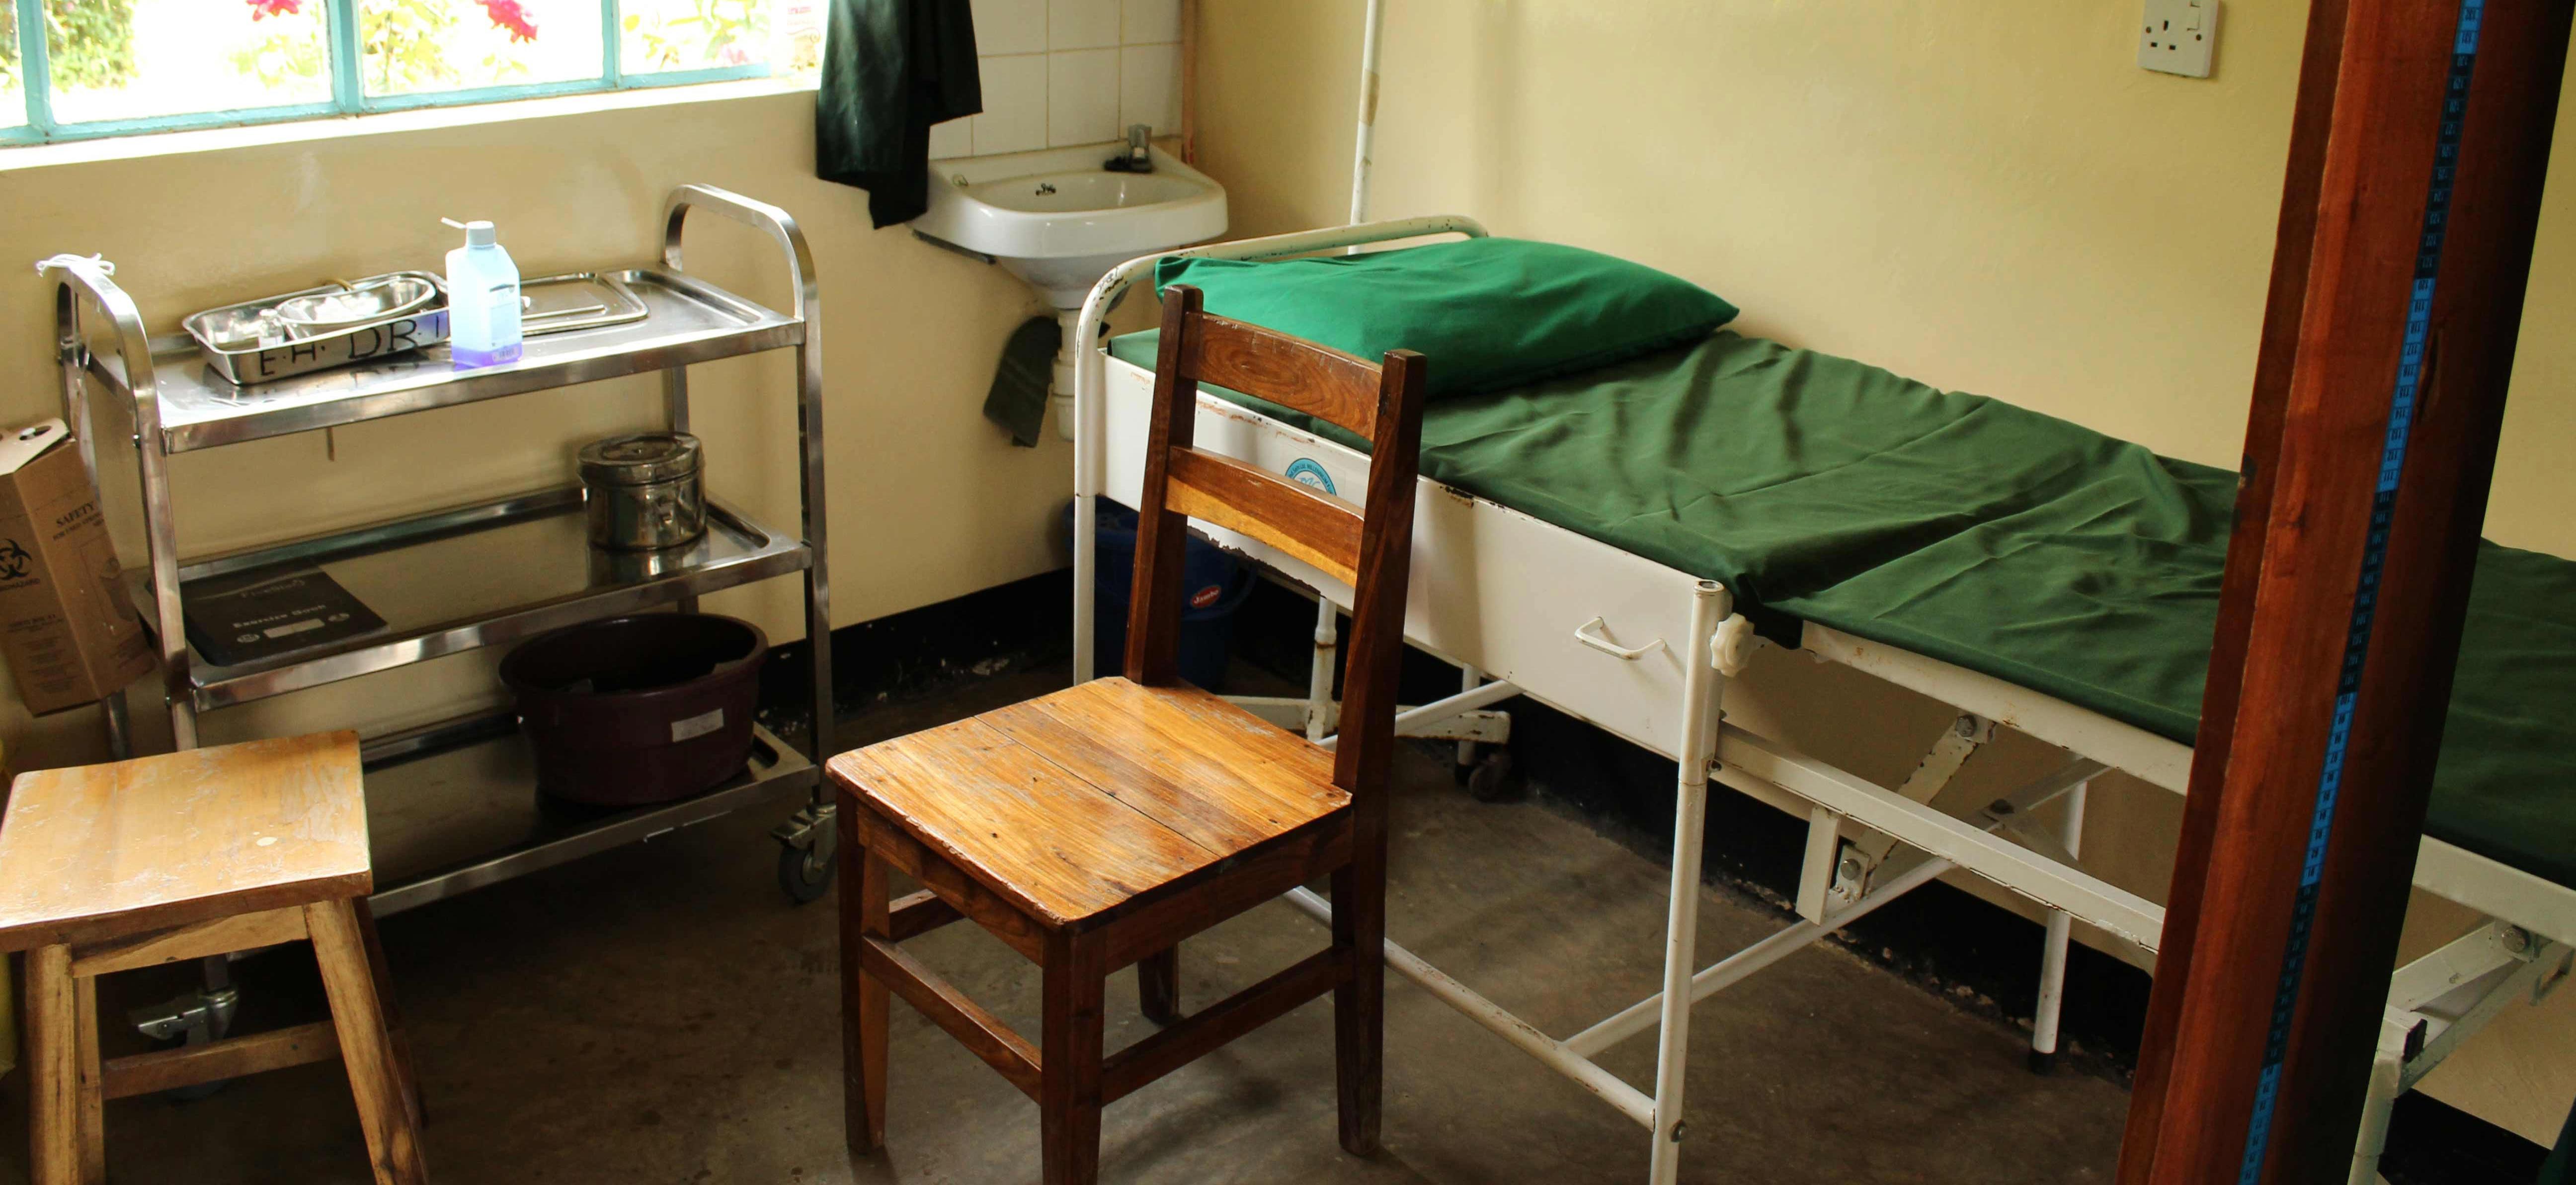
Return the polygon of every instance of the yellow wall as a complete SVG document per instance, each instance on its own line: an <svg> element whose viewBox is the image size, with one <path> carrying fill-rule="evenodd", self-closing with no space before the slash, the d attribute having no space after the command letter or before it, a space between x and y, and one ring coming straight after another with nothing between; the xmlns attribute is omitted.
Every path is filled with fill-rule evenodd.
<svg viewBox="0 0 2576 1185"><path fill-rule="evenodd" d="M1877 0L1395 0L1389 5L1372 217L1467 212L1499 232L1569 242L1643 261L1697 280L1744 307L1744 330L1869 360L1927 381L2000 397L2194 460L2233 467L2241 442L2305 16L2303 5L2247 0L2227 6L2215 79L2189 81L2134 66L2136 0L2001 0L1975 5ZM1241 235L1344 221L1362 0L1202 0L1200 162L1229 187ZM2576 149L2555 167L2488 531L2499 541L2576 557L2576 478L2557 456L2576 431L2576 195ZM2515 1010L2429 1081L2428 1089L2542 1141L2552 1138L2576 1087L2576 1007ZM1914 754L1900 744L1867 744L1814 723L1874 715L1888 734L1928 739L1945 714L1847 673L1771 661L1730 708L1883 778L1902 777ZM2180 804L2172 794L2116 780L2093 795L2087 865L2118 884L2161 898ZM1980 758L1961 797L2003 784L2043 755L2022 744ZM2459 910L2418 902L2406 944L2413 953L2466 927ZM2576 104L2561 112L2561 142L2576 145Z"/></svg>
<svg viewBox="0 0 2576 1185"><path fill-rule="evenodd" d="M978 412L1002 341L1037 302L1007 274L867 224L864 193L812 177L811 93L736 87L711 101L674 91L639 109L554 100L484 113L573 112L487 123L440 115L340 124L174 141L231 145L172 155L96 160L57 148L0 152L0 257L17 270L0 288L0 425L60 414L50 350L52 289L22 269L58 251L105 253L156 333L192 311L335 277L408 267L438 269L457 236L438 217L492 218L525 276L656 262L664 198L679 183L704 182L774 203L800 218L821 272L834 621L846 624L946 599L1058 566L1050 515L1070 489L1069 451L1058 441L1018 450ZM333 462L319 433L179 456L173 465L184 551L192 555L573 480L571 454L580 442L658 417L658 385L647 376L339 429ZM696 430L708 441L710 490L777 527L795 528L793 368L787 353L696 367ZM217 739L255 728L408 722L448 714L457 698L491 695L486 654L347 683L208 718ZM717 218L692 218L689 263L717 282L786 308L785 268L763 237ZM93 754L93 714L80 710L30 724L11 695L0 695L0 726L21 769ZM781 642L804 632L792 580L711 599L710 608L754 616ZM119 460L103 480L128 563L140 562L129 449L101 446ZM171 140L106 145L108 156Z"/></svg>

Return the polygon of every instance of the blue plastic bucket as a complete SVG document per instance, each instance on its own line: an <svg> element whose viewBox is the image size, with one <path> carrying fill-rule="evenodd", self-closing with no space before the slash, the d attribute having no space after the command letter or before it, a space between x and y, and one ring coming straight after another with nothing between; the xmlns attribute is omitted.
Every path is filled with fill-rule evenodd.
<svg viewBox="0 0 2576 1185"><path fill-rule="evenodd" d="M1201 688L1216 689L1221 684L1227 664L1234 616L1253 586L1254 579L1233 556L1193 535L1188 537L1183 568L1184 605L1177 638L1177 662L1182 677ZM1123 667L1139 518L1133 510L1104 498L1097 500L1095 588L1097 610L1095 624L1097 670L1113 674ZM1075 510L1069 502L1063 513L1065 537L1073 538Z"/></svg>

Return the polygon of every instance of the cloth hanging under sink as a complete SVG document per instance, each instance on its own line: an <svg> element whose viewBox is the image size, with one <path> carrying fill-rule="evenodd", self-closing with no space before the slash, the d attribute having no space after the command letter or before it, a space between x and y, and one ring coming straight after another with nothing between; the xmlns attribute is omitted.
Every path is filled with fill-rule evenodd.
<svg viewBox="0 0 2576 1185"><path fill-rule="evenodd" d="M1012 333L1005 346L983 409L985 417L1009 431L1015 445L1035 448L1041 435L1055 358L1060 351L1062 331L1053 317L1032 317Z"/></svg>
<svg viewBox="0 0 2576 1185"><path fill-rule="evenodd" d="M867 189L873 225L880 228L913 219L927 210L929 131L933 125L981 111L980 80L969 0L832 0L816 106L816 170L819 178Z"/></svg>

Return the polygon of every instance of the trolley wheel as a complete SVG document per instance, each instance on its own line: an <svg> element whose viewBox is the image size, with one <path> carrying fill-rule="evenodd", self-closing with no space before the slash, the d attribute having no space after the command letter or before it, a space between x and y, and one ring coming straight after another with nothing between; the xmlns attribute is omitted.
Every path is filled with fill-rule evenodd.
<svg viewBox="0 0 2576 1185"><path fill-rule="evenodd" d="M238 988L229 983L228 975L204 989L135 1012L128 1018L156 1052L172 1052L220 1041L227 1037L240 995ZM225 1078L162 1090L156 1096L172 1103L187 1103L209 1098L229 1088L235 1079Z"/></svg>
<svg viewBox="0 0 2576 1185"><path fill-rule="evenodd" d="M1479 802L1496 803L1518 800L1525 796L1526 782L1519 775L1509 751L1498 746L1490 749L1466 770L1465 785L1470 796Z"/></svg>
<svg viewBox="0 0 2576 1185"><path fill-rule="evenodd" d="M783 846L779 853L777 871L780 888L793 903L802 905L820 899L830 889L837 872L837 861L831 844L816 843L806 846Z"/></svg>
<svg viewBox="0 0 2576 1185"><path fill-rule="evenodd" d="M834 823L836 805L827 799L820 799L799 810L770 833L781 846L777 867L779 886L793 904L807 904L824 896L837 872L838 832Z"/></svg>

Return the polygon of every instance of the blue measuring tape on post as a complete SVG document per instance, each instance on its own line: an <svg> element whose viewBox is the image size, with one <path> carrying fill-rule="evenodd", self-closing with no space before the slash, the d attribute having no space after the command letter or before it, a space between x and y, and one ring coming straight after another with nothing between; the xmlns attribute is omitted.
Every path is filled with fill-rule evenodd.
<svg viewBox="0 0 2576 1185"><path fill-rule="evenodd" d="M2276 993L2240 1176L2240 1185L2255 1185L2266 1157L2290 1029L2308 953L2325 856L2333 824L2353 716L2371 634L2397 492L2419 394L2430 320L2485 0L2462 0L2437 144L2437 152L2406 316L2405 332L2360 575L2342 659L2330 733L2318 786L2280 982Z"/></svg>

